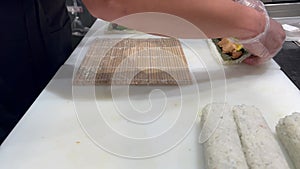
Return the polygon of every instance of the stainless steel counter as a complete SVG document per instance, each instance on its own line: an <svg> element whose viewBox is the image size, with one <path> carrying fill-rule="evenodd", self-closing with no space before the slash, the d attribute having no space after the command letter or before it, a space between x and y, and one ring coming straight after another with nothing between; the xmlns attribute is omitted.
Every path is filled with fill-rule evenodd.
<svg viewBox="0 0 300 169"><path fill-rule="evenodd" d="M300 2L294 2L292 3L279 3L265 4L265 6L270 16L270 17L274 18L291 17L295 17L300 16Z"/></svg>
<svg viewBox="0 0 300 169"><path fill-rule="evenodd" d="M300 90L300 88L300 48L296 43L291 40L295 40L294 41L300 40L300 31L292 32L286 31L287 36L287 40L284 44L282 49L274 58L275 61L280 65L281 69ZM283 25L286 24L300 28L300 2L284 3L274 3L275 2L271 0L267 2L266 2L265 6L270 16L271 17ZM268 3L268 2L272 2L272 3Z"/></svg>

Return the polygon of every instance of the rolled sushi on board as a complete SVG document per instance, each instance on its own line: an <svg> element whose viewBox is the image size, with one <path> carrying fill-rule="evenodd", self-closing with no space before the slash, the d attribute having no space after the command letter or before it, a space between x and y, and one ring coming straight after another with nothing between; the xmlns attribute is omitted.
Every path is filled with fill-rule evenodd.
<svg viewBox="0 0 300 169"><path fill-rule="evenodd" d="M242 48L242 49L239 50L242 52L242 55L237 58L233 57L229 54L228 53L224 53L221 46L218 45L221 40L222 39L208 39L207 42L210 49L211 53L215 59L216 59L221 62L220 63L225 65L230 64L236 64L240 63L248 57L252 55L249 52Z"/></svg>
<svg viewBox="0 0 300 169"><path fill-rule="evenodd" d="M252 106L240 105L242 106L233 106L233 116L236 123L242 146L246 159L249 168L254 169L288 169L289 167L284 155L279 145L274 136L263 117L260 111L256 108Z"/></svg>
<svg viewBox="0 0 300 169"><path fill-rule="evenodd" d="M281 119L280 120L276 127L276 132L279 138L279 139L287 151L296 169L300 169L300 113L296 112L291 115L289 115Z"/></svg>
<svg viewBox="0 0 300 169"><path fill-rule="evenodd" d="M221 103L213 103L209 104L202 109L201 122L200 120L201 132L199 139L199 143L203 143L203 147L205 156L206 169L248 169L247 163L242 150L241 144L231 110L231 106Z"/></svg>

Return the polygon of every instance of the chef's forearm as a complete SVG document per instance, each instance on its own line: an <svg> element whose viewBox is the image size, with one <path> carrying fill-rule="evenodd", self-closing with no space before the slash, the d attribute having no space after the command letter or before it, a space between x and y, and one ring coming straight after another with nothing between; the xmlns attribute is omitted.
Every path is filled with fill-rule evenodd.
<svg viewBox="0 0 300 169"><path fill-rule="evenodd" d="M264 30L265 20L264 15L251 8L243 6L230 0L157 0L127 0L129 1L121 0L83 0L86 6L92 14L94 16L108 21L112 21L121 17L136 13L147 12L158 12L165 13L177 16L186 20L197 26L202 31L210 38L217 37L235 37L243 39L255 36ZM144 29L140 27L137 29Z"/></svg>

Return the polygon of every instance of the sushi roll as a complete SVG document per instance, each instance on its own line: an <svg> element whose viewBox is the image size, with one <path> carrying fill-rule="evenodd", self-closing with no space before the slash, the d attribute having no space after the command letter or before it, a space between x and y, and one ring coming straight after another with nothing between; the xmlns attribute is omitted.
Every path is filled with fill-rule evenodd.
<svg viewBox="0 0 300 169"><path fill-rule="evenodd" d="M280 119L279 123L276 126L276 132L279 138L279 139L287 151L296 169L300 169L300 113L296 112L291 115L287 116L284 118Z"/></svg>
<svg viewBox="0 0 300 169"><path fill-rule="evenodd" d="M205 156L205 161L206 169L248 169L248 168L241 144L231 110L231 106L227 104L219 103L213 103L209 104L202 109L201 122L200 120L201 133L199 138L199 142L203 144L203 149Z"/></svg>
<svg viewBox="0 0 300 169"><path fill-rule="evenodd" d="M254 169L288 169L289 167L284 155L278 143L259 110L253 106L240 105L242 106L233 106L233 115L235 122L237 126L237 130L239 134L242 146L246 159L249 168Z"/></svg>
<svg viewBox="0 0 300 169"><path fill-rule="evenodd" d="M213 56L220 61L221 61L222 64L236 64L240 63L245 59L251 55L247 50L243 48L243 45L233 42L228 38L219 38L215 39L209 39L207 42Z"/></svg>

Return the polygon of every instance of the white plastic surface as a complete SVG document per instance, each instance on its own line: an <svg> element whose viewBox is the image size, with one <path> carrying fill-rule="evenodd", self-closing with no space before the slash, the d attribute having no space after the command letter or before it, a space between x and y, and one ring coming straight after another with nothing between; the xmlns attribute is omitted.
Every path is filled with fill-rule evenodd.
<svg viewBox="0 0 300 169"><path fill-rule="evenodd" d="M76 114L72 92L72 77L77 57L83 58L84 52L87 48L86 41L100 27L103 22L98 19L85 39L79 45L68 60L60 69L50 83L44 90L11 133L0 148L0 169L47 169L94 169L98 168L109 169L151 169L155 168L162 169L166 168L179 169L185 168L192 169L201 169L204 167L202 150L198 142L199 127L197 118L192 130L182 142L169 151L163 154L152 158L142 159L130 159L116 156L101 149L94 143L82 129ZM294 85L284 74L276 63L272 61L264 65L254 67L242 64L224 67L226 79L225 88L226 90L224 94L224 82L222 79L222 70L210 59L202 63L194 56L194 52L197 52L204 56L212 57L205 40L182 40L184 50L191 70L197 81L195 85L199 88L200 101L198 106L201 108L212 100L212 93L211 88L213 83L214 95L213 99L221 101L225 99L229 104L243 104L254 105L260 109L273 132L276 124L280 118L295 111L300 111L300 92ZM104 109L108 111L112 103L111 94L107 88L102 86L96 89L102 94L96 99L97 103L105 105ZM133 93L138 99L141 96L149 94L146 87L134 87ZM177 110L176 96L170 96L170 100L174 99L173 104L169 105L168 111ZM120 124L115 116L106 116L115 124ZM80 103L91 103L92 101L87 99L77 100ZM196 109L195 104L187 102L190 110ZM87 113L93 111L91 107L87 106L83 108ZM105 37L120 37L120 35L102 35ZM191 97L194 91L189 91L192 93L185 93ZM170 91L169 87L161 90ZM195 50L193 51L186 47L186 45ZM116 143L119 140L109 140ZM93 120L86 116L87 120ZM205 70L209 70L209 75ZM121 147L126 150L127 147ZM118 98L122 101L122 97ZM136 102L141 101L136 99Z"/></svg>

